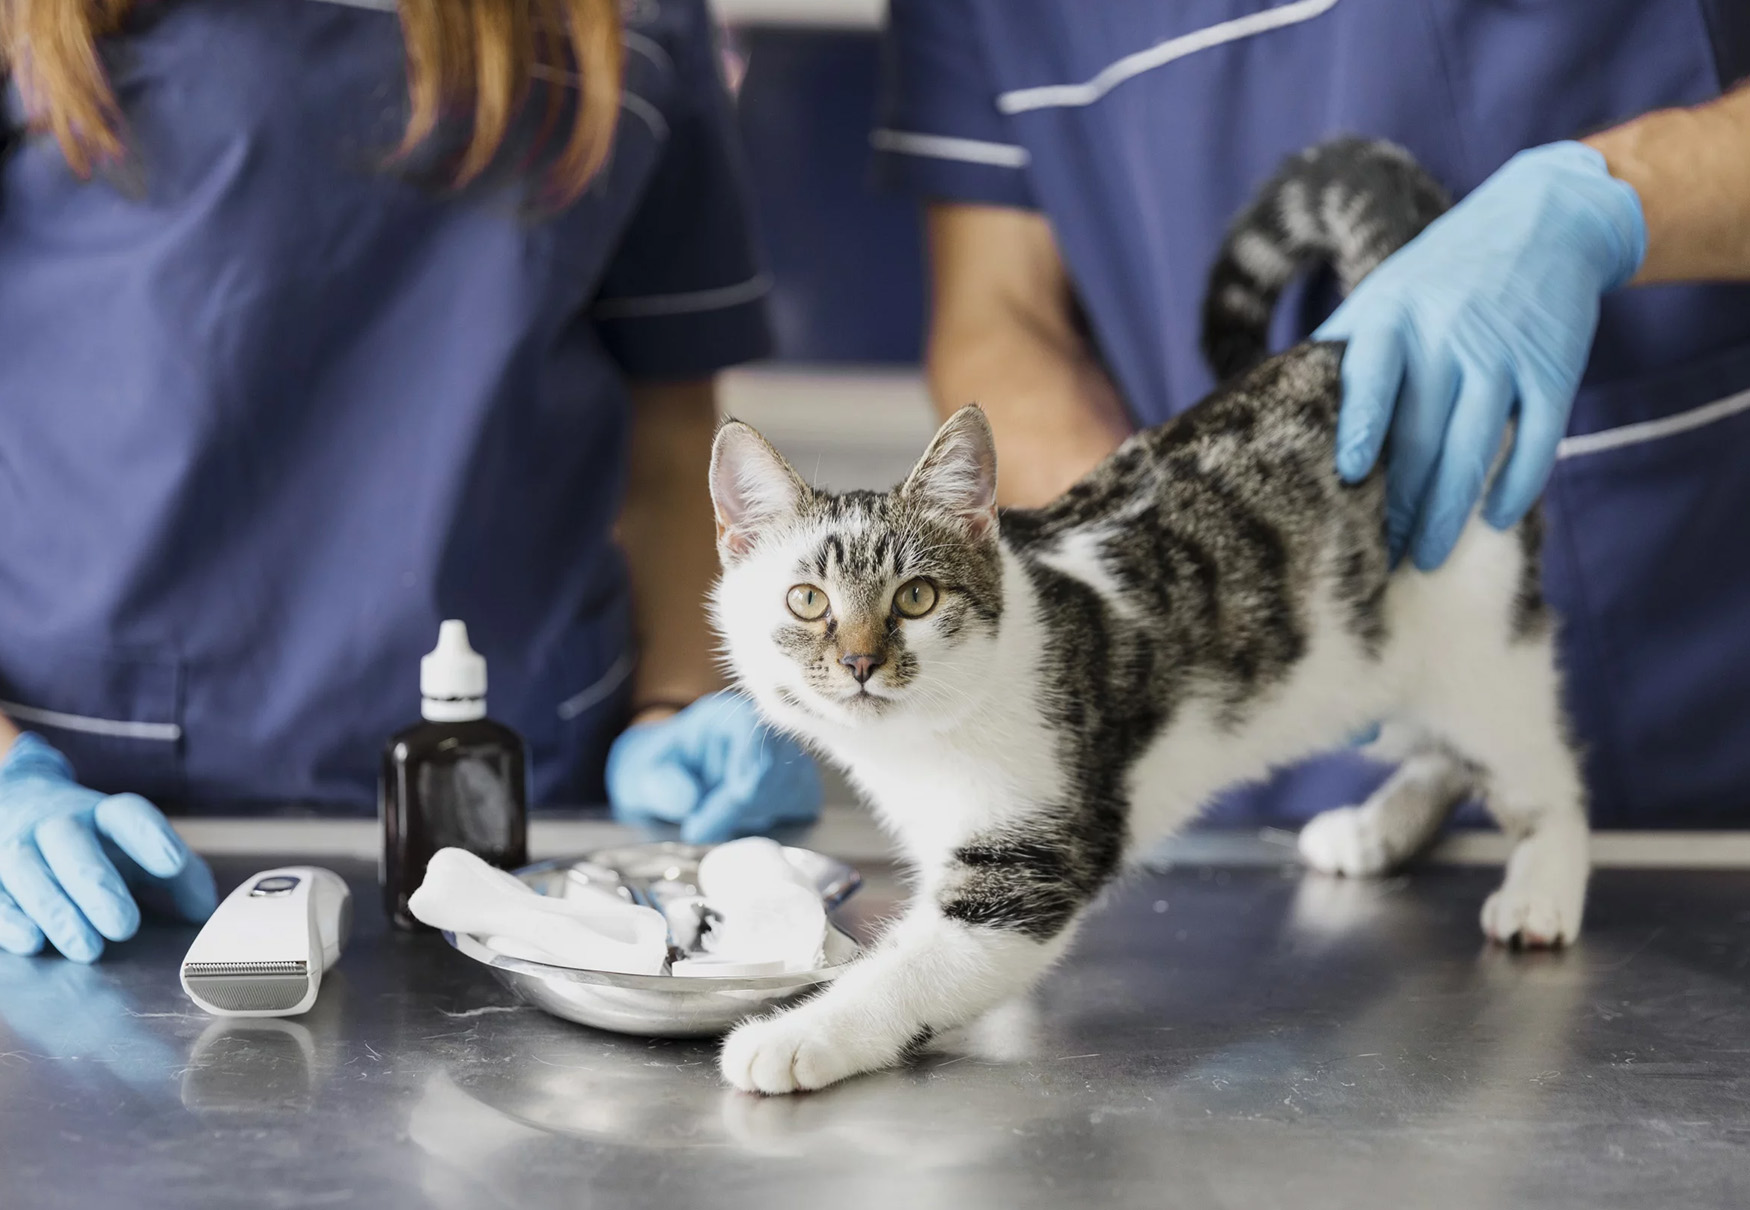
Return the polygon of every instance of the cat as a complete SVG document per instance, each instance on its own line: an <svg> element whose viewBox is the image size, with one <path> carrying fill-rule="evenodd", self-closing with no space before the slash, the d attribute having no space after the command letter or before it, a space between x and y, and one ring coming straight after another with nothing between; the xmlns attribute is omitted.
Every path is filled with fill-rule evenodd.
<svg viewBox="0 0 1750 1210"><path fill-rule="evenodd" d="M1444 209L1446 197L1400 149L1346 139L1295 156L1234 225L1211 278L1204 346L1219 370L1242 371L1181 417L1134 436L1050 506L997 511L993 433L976 405L955 412L894 491L833 493L810 487L752 427L728 420L717 433L710 474L722 567L711 608L733 675L772 724L800 736L845 768L916 871L915 897L902 917L832 985L794 1008L738 1026L720 1052L721 1073L739 1089L779 1095L894 1064L930 1033L969 1022L1028 989L1068 948L1079 918L1134 857L1191 820L1217 791L1343 744L1376 720L1388 720L1378 750L1402 763L1368 802L1319 814L1302 832L1301 851L1314 868L1354 875L1378 873L1416 852L1458 802L1477 794L1514 841L1503 882L1482 907L1482 928L1495 942L1558 946L1576 938L1590 865L1583 788L1562 713L1552 614L1539 590L1539 515L1500 532L1472 518L1447 563L1429 574L1387 564L1383 472L1346 486L1334 471L1341 345L1307 342L1264 360L1267 321L1278 290L1312 258L1328 259L1350 285Z"/></svg>

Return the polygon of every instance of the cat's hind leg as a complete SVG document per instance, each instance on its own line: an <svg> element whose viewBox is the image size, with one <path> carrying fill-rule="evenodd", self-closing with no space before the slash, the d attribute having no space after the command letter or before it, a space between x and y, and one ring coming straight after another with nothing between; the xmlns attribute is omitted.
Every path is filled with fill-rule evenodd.
<svg viewBox="0 0 1750 1210"><path fill-rule="evenodd" d="M1578 938L1590 868L1589 835L1583 784L1576 755L1568 740L1552 625L1537 597L1521 589L1511 610L1489 627L1484 610L1448 615L1417 711L1423 721L1480 769L1484 803L1513 843L1502 885L1484 904L1481 922L1486 935L1498 942L1538 946L1566 945ZM1464 539L1488 552L1484 542L1497 548L1516 539L1472 525L1475 536Z"/></svg>
<svg viewBox="0 0 1750 1210"><path fill-rule="evenodd" d="M1323 873L1353 877L1374 876L1389 872L1420 852L1433 838L1454 809L1477 790L1477 769L1442 747L1425 747L1406 756L1388 780L1360 805L1339 807L1316 815L1301 830L1297 843L1304 863Z"/></svg>
<svg viewBox="0 0 1750 1210"><path fill-rule="evenodd" d="M1590 837L1578 764L1558 717L1539 717L1533 734L1511 735L1501 723L1479 725L1466 740L1489 769L1484 803L1513 843L1502 886L1485 902L1480 920L1485 933L1496 942L1534 947L1567 945L1579 937L1590 866Z"/></svg>

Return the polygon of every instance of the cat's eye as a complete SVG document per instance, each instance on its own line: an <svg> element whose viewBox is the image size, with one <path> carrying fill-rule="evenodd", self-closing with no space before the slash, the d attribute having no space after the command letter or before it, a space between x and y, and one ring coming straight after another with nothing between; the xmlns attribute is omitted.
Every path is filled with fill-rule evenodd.
<svg viewBox="0 0 1750 1210"><path fill-rule="evenodd" d="M894 612L905 618L920 618L928 614L936 605L938 596L935 586L927 579L915 578L900 586L892 602Z"/></svg>
<svg viewBox="0 0 1750 1210"><path fill-rule="evenodd" d="M814 585L800 584L789 589L786 600L789 609L798 618L805 621L815 621L824 616L828 609L828 599L824 591Z"/></svg>

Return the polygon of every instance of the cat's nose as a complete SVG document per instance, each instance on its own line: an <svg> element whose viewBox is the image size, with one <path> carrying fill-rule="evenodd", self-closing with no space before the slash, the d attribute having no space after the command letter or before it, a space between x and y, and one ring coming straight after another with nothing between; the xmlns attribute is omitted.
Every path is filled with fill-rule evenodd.
<svg viewBox="0 0 1750 1210"><path fill-rule="evenodd" d="M847 654L841 658L840 663L851 670L854 677L860 683L865 683L876 669L886 662L883 656L872 654Z"/></svg>

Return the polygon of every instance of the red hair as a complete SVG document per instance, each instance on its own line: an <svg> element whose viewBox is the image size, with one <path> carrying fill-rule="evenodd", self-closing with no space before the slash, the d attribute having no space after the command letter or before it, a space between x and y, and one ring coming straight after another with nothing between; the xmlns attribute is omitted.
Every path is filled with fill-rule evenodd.
<svg viewBox="0 0 1750 1210"><path fill-rule="evenodd" d="M618 0L398 0L407 59L410 117L401 149L404 154L427 140L449 114L471 111L471 135L453 171L453 184L465 185L487 169L536 78L574 83L578 96L571 128L550 167L550 183L557 196L569 200L580 194L606 159L618 120L623 58ZM96 46L101 37L121 31L137 0L0 0L0 63L16 75L34 128L54 136L73 171L87 177L95 167L124 157L119 110Z"/></svg>

